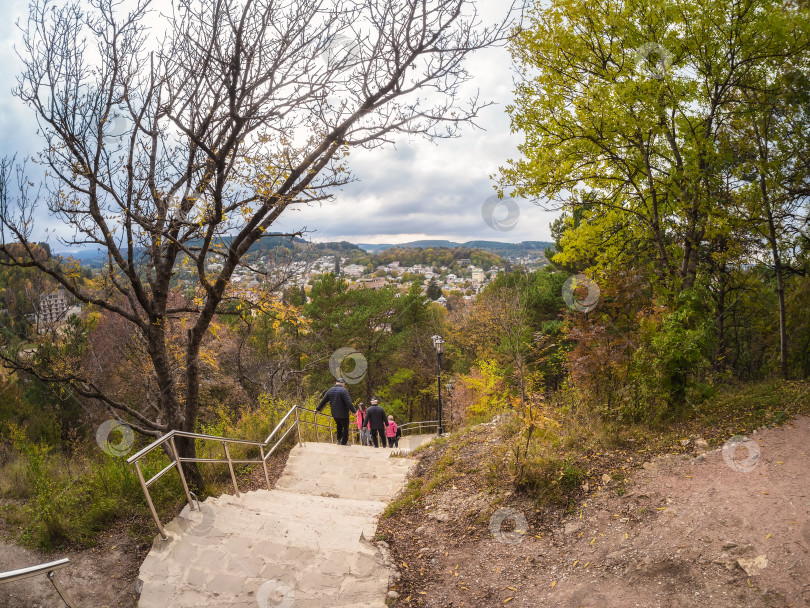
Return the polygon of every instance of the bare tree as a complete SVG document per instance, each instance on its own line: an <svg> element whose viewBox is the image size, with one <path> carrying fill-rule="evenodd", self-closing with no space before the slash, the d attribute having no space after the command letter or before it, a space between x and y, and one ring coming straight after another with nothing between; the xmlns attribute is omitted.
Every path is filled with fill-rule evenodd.
<svg viewBox="0 0 810 608"><path fill-rule="evenodd" d="M499 23L485 27L471 0L176 0L158 22L149 0L139 0L134 10L119 16L119 1L93 0L88 11L76 0L59 7L45 0L33 0L19 53L24 68L14 91L36 114L46 145L39 158L47 173L38 194L24 177L16 180L12 160L3 161L0 183L1 252L20 242L28 253L3 262L35 267L55 279L78 300L123 317L145 340L156 387L151 403L139 408L108 396L102 385L79 373L60 377L86 398L96 398L128 419L140 432L156 436L171 429L193 430L199 407L199 348L213 317L229 299L229 281L251 245L263 237L288 206L326 200L334 189L350 181L346 157L353 147L375 148L394 141L398 134L420 135L430 139L457 136L460 124L473 122L485 101L460 99L460 85L470 78L463 62L468 53L506 41L518 12L517 0ZM74 230L61 244L99 247L108 254L105 270L94 288L82 287L71 273L33 257L30 240L38 203ZM182 315L187 324L181 381L173 375L167 345L167 325ZM197 297L177 306L170 297L172 274L180 264L192 264L198 284ZM5 352L6 364L25 369L25 361ZM183 456L193 456L193 442L180 442ZM166 24L159 37L149 28L152 23Z"/></svg>

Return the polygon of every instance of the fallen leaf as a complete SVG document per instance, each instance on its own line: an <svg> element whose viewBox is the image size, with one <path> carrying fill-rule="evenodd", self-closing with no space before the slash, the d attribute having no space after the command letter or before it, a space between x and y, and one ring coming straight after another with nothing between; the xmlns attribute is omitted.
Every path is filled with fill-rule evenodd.
<svg viewBox="0 0 810 608"><path fill-rule="evenodd" d="M556 585L556 581L553 581L551 584L551 588L554 588Z"/></svg>
<svg viewBox="0 0 810 608"><path fill-rule="evenodd" d="M502 602L505 604L509 602L513 599L515 599L512 597L508 597Z"/></svg>
<svg viewBox="0 0 810 608"><path fill-rule="evenodd" d="M593 545L596 539L596 538L595 536L589 544L592 545Z"/></svg>
<svg viewBox="0 0 810 608"><path fill-rule="evenodd" d="M572 567L576 567L576 566L579 562L579 560L577 560L573 563Z"/></svg>

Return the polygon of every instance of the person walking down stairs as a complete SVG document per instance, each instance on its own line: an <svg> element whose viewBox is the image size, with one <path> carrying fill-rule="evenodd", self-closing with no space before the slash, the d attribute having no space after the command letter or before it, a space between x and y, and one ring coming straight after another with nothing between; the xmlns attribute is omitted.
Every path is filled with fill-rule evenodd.
<svg viewBox="0 0 810 608"><path fill-rule="evenodd" d="M388 415L388 424L386 430L386 435L388 442L388 448L398 447L398 428L396 423L395 423L393 415Z"/></svg>
<svg viewBox="0 0 810 608"><path fill-rule="evenodd" d="M340 377L334 386L327 391L316 408L317 413L324 408L326 403L329 402L332 416L334 418L337 429L337 443L341 445L348 445L349 427L349 422L350 412L355 414L356 410L353 404L350 396L345 386L345 381Z"/></svg>
<svg viewBox="0 0 810 608"><path fill-rule="evenodd" d="M364 428L364 424L367 408L364 403L360 402L358 405L358 409L356 415L356 420L360 443L365 446L370 446L370 435L368 429Z"/></svg>
<svg viewBox="0 0 810 608"><path fill-rule="evenodd" d="M378 400L372 397L371 405L366 412L366 418L364 425L370 429L372 441L375 448L381 446L386 448L386 442L385 429L388 425L388 421L385 413L382 407L378 405Z"/></svg>

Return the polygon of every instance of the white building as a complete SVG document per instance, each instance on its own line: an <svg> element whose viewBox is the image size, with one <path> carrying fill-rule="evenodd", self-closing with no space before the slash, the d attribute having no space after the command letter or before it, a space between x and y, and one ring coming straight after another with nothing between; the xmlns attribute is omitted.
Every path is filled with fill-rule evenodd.
<svg viewBox="0 0 810 608"><path fill-rule="evenodd" d="M344 274L348 276L355 277L359 277L363 275L366 267L356 264L351 264L346 266L342 269Z"/></svg>
<svg viewBox="0 0 810 608"><path fill-rule="evenodd" d="M39 295L39 307L37 320L39 324L51 324L65 319L68 308L67 296L64 290L60 287L57 291Z"/></svg>

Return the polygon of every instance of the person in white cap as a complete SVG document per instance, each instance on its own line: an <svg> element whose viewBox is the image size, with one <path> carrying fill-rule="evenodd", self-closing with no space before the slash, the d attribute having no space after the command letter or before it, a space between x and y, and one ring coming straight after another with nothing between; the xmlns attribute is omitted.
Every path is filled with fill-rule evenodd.
<svg viewBox="0 0 810 608"><path fill-rule="evenodd" d="M371 405L367 410L364 425L370 429L373 443L375 448L381 446L386 448L386 442L385 429L388 425L387 417L382 407L378 405L378 399L375 397L371 399ZM378 443L378 436L379 438L379 446Z"/></svg>

